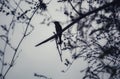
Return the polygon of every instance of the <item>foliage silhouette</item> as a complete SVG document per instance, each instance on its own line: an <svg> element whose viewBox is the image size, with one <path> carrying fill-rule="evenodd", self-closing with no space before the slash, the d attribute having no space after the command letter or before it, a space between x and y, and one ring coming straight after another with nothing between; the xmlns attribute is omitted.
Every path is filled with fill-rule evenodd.
<svg viewBox="0 0 120 79"><path fill-rule="evenodd" d="M85 14L81 16L74 20L74 21L64 28L63 28L62 32L66 30L70 27L76 23L81 19L92 14L97 12L105 8L115 4L118 2L114 1L110 3L108 3L108 4L101 7L92 11ZM56 37L56 34L54 35L40 43L35 46L38 46Z"/></svg>
<svg viewBox="0 0 120 79"><path fill-rule="evenodd" d="M113 2L108 1L96 0L87 0L88 5L89 3L89 8L88 12L83 12L82 9L81 5L80 6L80 11L77 11L73 5L70 3L73 1L67 0L59 0L58 2L69 2L75 12L78 14L78 18L75 19L71 21L71 23L64 28L63 28L62 32L63 32L72 28L68 28L71 27L75 24L78 23L78 27L77 32L75 35L72 35L72 33L68 31L68 35L63 33L64 36L63 45L62 53L63 52L66 50L70 50L70 52L72 52L72 57L73 61L71 62L67 59L66 59L64 64L68 67L67 69L62 71L62 72L66 72L70 68L74 61L78 59L79 58L84 58L86 62L87 60L88 62L88 66L85 70L81 71L86 73L83 79L104 79L100 76L106 74L107 74L111 75L107 78L110 79L119 79L120 77L120 75L117 73L120 72L119 68L120 66L119 62L119 58L120 54L119 55L120 50L119 45L120 45L119 38L120 40L119 25L120 19L118 14L119 14L120 5L118 0L113 0ZM35 46L38 46L45 43L50 40L56 37L56 35L54 35L49 38L38 44ZM106 40L107 42L103 44L102 46L100 42L103 42L100 40ZM69 16L70 12L69 14L68 11L65 11L65 15ZM72 37L75 36L76 34L76 41L73 41ZM100 7L93 6L94 3L95 5L95 1ZM92 24L93 21L96 22L96 28ZM73 51L78 49L81 48L80 50L82 50L79 52L76 51L76 52ZM83 0L80 1L82 2L77 2L77 4L81 4L82 4ZM65 40L69 40L68 41L66 44ZM97 28L100 24L103 26L98 27ZM71 37L68 37L66 36L71 35ZM100 6L101 4L103 6ZM89 30L90 28L92 30ZM78 54L75 53L78 52ZM81 14L78 13L80 12ZM110 16L109 14L110 12ZM85 29L87 30L84 30ZM89 31L89 34L88 32ZM78 33L80 34L77 34Z"/></svg>

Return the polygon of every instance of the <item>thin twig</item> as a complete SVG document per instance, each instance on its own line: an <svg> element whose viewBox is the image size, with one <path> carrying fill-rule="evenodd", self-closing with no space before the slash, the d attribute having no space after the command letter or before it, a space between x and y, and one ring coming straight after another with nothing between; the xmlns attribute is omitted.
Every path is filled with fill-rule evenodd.
<svg viewBox="0 0 120 79"><path fill-rule="evenodd" d="M10 31L11 25L15 16L14 14L12 20L8 29L8 32L6 34L7 39L6 40L4 48L4 54L2 60L2 62L1 73L3 77L3 79L4 79L3 73L4 65L5 60L4 62L5 58L5 54L7 46L9 41L8 36ZM21 0L18 2L18 5L15 10L15 13L18 7L21 2Z"/></svg>
<svg viewBox="0 0 120 79"><path fill-rule="evenodd" d="M18 49L20 46L22 42L26 36L27 31L30 23L34 15L39 8L40 7L37 7L30 18L25 30L25 31L22 38L21 39L16 49L15 50L15 51L13 56L9 67L6 71L4 75L4 78L8 72L12 67L14 62L14 59L17 53Z"/></svg>
<svg viewBox="0 0 120 79"><path fill-rule="evenodd" d="M68 1L73 9L78 15L82 16L83 14L77 11L73 5L71 1L72 0L70 0Z"/></svg>

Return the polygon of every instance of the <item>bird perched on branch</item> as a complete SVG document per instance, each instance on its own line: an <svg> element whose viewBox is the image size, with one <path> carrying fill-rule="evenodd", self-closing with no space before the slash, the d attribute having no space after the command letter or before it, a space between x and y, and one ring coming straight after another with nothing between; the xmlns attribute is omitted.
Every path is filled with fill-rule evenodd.
<svg viewBox="0 0 120 79"><path fill-rule="evenodd" d="M53 23L55 24L56 34L57 34L56 39L58 43L58 44L62 44L62 38L61 40L62 34L62 27L58 21L54 21Z"/></svg>

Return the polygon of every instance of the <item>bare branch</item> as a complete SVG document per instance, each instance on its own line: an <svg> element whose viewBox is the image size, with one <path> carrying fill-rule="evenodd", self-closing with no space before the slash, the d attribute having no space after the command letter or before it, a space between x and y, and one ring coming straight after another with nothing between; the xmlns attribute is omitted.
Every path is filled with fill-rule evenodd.
<svg viewBox="0 0 120 79"><path fill-rule="evenodd" d="M14 63L15 58L18 51L18 49L20 46L22 42L27 35L26 32L27 34L28 28L33 17L36 12L39 8L40 7L37 7L31 16L27 25L24 33L23 36L20 41L18 45L15 50L14 54L11 61L10 65L3 76L4 78L6 76L8 72L12 67Z"/></svg>

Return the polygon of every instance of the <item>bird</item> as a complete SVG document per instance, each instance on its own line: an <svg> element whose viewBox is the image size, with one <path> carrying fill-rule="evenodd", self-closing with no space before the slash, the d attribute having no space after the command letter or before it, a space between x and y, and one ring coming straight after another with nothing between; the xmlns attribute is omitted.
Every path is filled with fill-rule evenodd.
<svg viewBox="0 0 120 79"><path fill-rule="evenodd" d="M57 34L56 39L58 42L59 40L58 44L62 44L62 38L61 40L62 34L62 27L59 22L60 21L54 21L53 23L55 24L56 36Z"/></svg>

